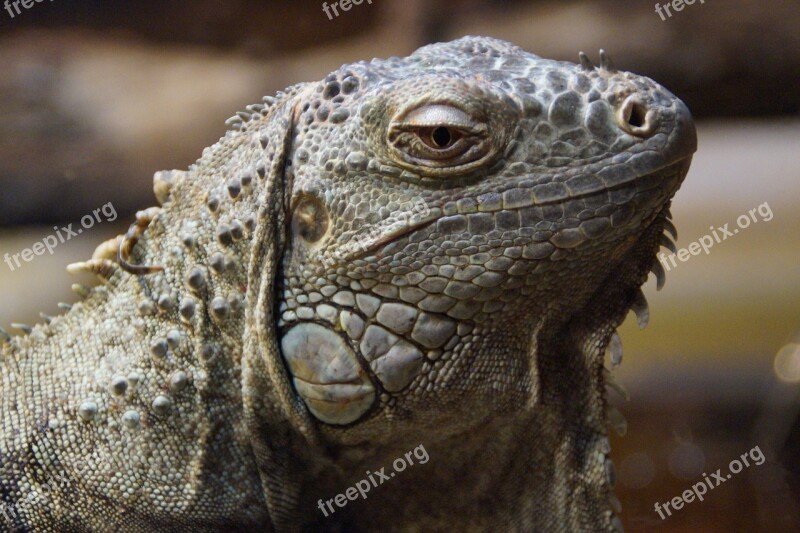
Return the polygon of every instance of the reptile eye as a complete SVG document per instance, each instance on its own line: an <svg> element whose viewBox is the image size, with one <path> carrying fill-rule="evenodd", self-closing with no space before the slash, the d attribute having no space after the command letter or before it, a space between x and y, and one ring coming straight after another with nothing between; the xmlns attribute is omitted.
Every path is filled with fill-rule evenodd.
<svg viewBox="0 0 800 533"><path fill-rule="evenodd" d="M414 132L418 137L421 142L425 144L427 148L433 151L443 151L451 148L464 136L462 132L454 128L446 126L438 126L429 128L420 128Z"/></svg>
<svg viewBox="0 0 800 533"><path fill-rule="evenodd" d="M451 169L455 167L461 168L482 160L489 154L491 146L486 124L474 118L459 108L444 104L428 104L403 113L390 124L387 141L400 162L417 169L422 166L431 169Z"/></svg>
<svg viewBox="0 0 800 533"><path fill-rule="evenodd" d="M434 147L439 148L445 148L449 146L453 140L455 136L451 132L449 128L440 126L435 128L431 131L430 138Z"/></svg>

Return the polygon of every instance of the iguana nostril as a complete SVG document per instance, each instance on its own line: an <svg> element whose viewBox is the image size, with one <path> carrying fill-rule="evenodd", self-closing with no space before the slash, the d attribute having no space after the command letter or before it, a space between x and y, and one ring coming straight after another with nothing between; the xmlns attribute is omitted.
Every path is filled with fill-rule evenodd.
<svg viewBox="0 0 800 533"><path fill-rule="evenodd" d="M645 119L646 111L643 106L635 102L631 109L630 116L628 119L629 124L634 127L642 127L645 123Z"/></svg>
<svg viewBox="0 0 800 533"><path fill-rule="evenodd" d="M313 243L318 241L327 233L330 218L327 210L318 198L309 196L302 199L297 206L294 211L292 223L294 233L300 235L306 242Z"/></svg>
<svg viewBox="0 0 800 533"><path fill-rule="evenodd" d="M630 134L638 136L646 136L654 132L656 128L656 113L652 110L636 95L631 95L626 98L619 110L618 120L622 129Z"/></svg>

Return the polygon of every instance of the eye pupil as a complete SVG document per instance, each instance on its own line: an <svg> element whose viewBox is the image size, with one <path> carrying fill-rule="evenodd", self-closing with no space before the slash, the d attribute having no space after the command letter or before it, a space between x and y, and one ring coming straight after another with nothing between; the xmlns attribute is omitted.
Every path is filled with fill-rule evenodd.
<svg viewBox="0 0 800 533"><path fill-rule="evenodd" d="M435 146L440 148L446 146L450 144L452 140L452 136L448 128L442 127L438 127L433 130L431 134L431 138Z"/></svg>

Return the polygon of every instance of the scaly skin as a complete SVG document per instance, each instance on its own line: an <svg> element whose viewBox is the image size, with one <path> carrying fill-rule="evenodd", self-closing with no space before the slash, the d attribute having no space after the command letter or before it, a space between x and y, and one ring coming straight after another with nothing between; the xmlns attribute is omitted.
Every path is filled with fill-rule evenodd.
<svg viewBox="0 0 800 533"><path fill-rule="evenodd" d="M472 37L422 48L410 56L344 66L319 83L300 84L231 121L233 129L187 171L156 174L156 194L164 207L146 212L122 244L118 264L99 251L93 262L76 266L101 273L108 280L64 315L5 345L0 387L0 494L12 527L25 531L204 531L260 528L278 531L612 531L622 527L613 509L613 474L606 425L604 351L630 308L647 319L641 291L668 223L668 204L686 174L697 139L687 107L652 80L613 69L604 57L600 68L541 59L500 40ZM324 517L324 502L422 444L431 458ZM46 483L49 496L35 500L27 495Z"/></svg>

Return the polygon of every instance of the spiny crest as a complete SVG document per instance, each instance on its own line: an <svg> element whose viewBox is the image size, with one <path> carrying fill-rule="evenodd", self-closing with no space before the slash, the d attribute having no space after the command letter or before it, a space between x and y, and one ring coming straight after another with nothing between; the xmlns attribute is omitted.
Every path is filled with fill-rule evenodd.
<svg viewBox="0 0 800 533"><path fill-rule="evenodd" d="M600 69L610 72L617 72L610 57L604 49L600 49L599 53L600 61ZM585 70L590 71L596 68L586 53L580 51L578 55L581 67Z"/></svg>
<svg viewBox="0 0 800 533"><path fill-rule="evenodd" d="M225 125L235 130L241 130L244 124L254 119L263 118L267 110L275 104L285 93L279 91L275 97L271 96L263 96L261 104L250 104L245 107L246 111L240 111L226 120Z"/></svg>

